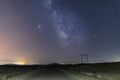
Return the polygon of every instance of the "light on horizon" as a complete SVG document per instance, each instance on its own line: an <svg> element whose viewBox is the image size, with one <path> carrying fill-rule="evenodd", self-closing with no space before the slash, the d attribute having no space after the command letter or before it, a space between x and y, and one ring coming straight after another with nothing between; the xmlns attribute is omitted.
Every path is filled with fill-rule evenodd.
<svg viewBox="0 0 120 80"><path fill-rule="evenodd" d="M24 65L28 64L28 61L24 59L20 59L22 60L19 60L13 63L13 64L20 65Z"/></svg>

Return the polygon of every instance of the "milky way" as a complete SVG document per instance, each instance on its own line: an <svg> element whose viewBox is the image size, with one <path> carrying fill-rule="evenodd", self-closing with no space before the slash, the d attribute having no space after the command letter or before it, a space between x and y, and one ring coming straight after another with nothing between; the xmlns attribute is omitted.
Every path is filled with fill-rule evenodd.
<svg viewBox="0 0 120 80"><path fill-rule="evenodd" d="M66 11L61 10L64 9L59 7L57 9L57 5L55 5L56 8L53 7L54 2L53 4L52 1L53 0L47 0L43 3L47 3L45 5L47 8L48 9L51 11L51 17L52 23L57 33L59 39L61 43L62 44L68 46L81 46L85 43L86 39L86 32L83 24L84 24L81 18L80 20L75 13L68 10L67 9L66 7Z"/></svg>

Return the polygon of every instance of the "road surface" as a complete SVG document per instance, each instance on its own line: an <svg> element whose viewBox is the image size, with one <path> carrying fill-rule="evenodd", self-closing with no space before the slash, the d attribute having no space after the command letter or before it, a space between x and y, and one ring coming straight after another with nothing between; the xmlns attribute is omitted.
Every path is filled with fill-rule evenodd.
<svg viewBox="0 0 120 80"><path fill-rule="evenodd" d="M21 75L14 77L13 77L7 80L100 80L89 76L88 76L81 74L72 73L67 71L54 69L47 69L41 70L39 69L34 71L26 73L25 73Z"/></svg>

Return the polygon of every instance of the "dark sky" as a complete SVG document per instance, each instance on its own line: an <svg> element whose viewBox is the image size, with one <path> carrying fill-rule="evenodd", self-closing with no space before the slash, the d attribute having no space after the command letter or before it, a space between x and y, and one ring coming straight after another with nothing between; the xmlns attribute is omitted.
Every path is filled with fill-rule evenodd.
<svg viewBox="0 0 120 80"><path fill-rule="evenodd" d="M120 35L119 37L120 31L120 1L118 0L0 0L0 45L0 59L0 63L13 63L25 61L30 64L35 63L41 63L39 64L48 63L79 63L80 61L80 55L83 54L88 54L90 62L98 62L115 61L119 61L120 55Z"/></svg>

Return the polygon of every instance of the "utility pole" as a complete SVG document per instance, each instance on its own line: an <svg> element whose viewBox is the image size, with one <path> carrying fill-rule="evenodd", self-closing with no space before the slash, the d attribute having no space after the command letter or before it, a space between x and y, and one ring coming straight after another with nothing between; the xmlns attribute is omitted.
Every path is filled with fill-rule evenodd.
<svg viewBox="0 0 120 80"><path fill-rule="evenodd" d="M84 55L86 56L86 60L88 64L89 63L88 54Z"/></svg>
<svg viewBox="0 0 120 80"><path fill-rule="evenodd" d="M80 55L81 57L81 63L89 63L88 54L82 54Z"/></svg>
<svg viewBox="0 0 120 80"><path fill-rule="evenodd" d="M79 55L81 56L81 63L83 63L84 54L83 56L83 54Z"/></svg>

